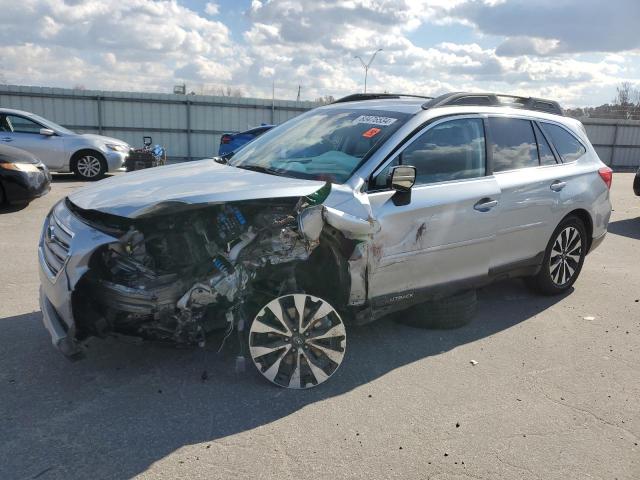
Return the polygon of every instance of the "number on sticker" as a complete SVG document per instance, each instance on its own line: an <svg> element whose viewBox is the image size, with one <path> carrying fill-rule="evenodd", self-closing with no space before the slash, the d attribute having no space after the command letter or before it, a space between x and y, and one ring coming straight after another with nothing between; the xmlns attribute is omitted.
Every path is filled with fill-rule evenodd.
<svg viewBox="0 0 640 480"><path fill-rule="evenodd" d="M394 123L397 119L395 118L378 116L368 115L361 115L354 120L354 124L361 124L363 123L373 125L384 126L388 126Z"/></svg>

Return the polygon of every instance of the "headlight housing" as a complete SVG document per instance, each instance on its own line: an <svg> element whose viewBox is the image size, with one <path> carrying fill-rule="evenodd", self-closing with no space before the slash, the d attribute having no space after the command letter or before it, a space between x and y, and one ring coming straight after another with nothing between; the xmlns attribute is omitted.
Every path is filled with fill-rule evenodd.
<svg viewBox="0 0 640 480"><path fill-rule="evenodd" d="M36 164L26 163L0 163L0 167L7 170L11 170L24 172L31 173L35 173L39 172Z"/></svg>
<svg viewBox="0 0 640 480"><path fill-rule="evenodd" d="M105 144L106 147L111 150L119 152L125 152L129 150L129 147L125 145L117 144Z"/></svg>

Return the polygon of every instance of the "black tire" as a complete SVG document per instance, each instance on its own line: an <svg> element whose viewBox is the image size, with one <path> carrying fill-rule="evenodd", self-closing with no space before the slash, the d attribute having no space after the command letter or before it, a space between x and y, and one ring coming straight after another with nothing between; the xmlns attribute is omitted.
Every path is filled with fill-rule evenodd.
<svg viewBox="0 0 640 480"><path fill-rule="evenodd" d="M0 206L4 205L7 201L2 184L0 184Z"/></svg>
<svg viewBox="0 0 640 480"><path fill-rule="evenodd" d="M477 297L476 290L470 290L437 300L425 302L398 313L394 314L394 319L399 322L416 328L439 329L452 329L461 327L471 322L477 310Z"/></svg>
<svg viewBox="0 0 640 480"><path fill-rule="evenodd" d="M95 181L103 178L108 169L105 159L100 153L92 151L85 151L77 153L74 157L72 168L73 172L79 179L87 181Z"/></svg>
<svg viewBox="0 0 640 480"><path fill-rule="evenodd" d="M525 280L528 285L535 291L544 295L560 295L569 290L577 279L581 271L587 251L588 241L586 229L582 220L575 216L571 215L562 220L552 235L546 248L542 266L538 274Z"/></svg>

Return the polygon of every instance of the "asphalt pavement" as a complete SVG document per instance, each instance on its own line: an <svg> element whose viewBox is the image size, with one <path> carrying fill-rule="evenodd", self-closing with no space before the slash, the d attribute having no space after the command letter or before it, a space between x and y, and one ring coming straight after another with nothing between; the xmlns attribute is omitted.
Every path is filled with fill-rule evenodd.
<svg viewBox="0 0 640 480"><path fill-rule="evenodd" d="M86 359L71 363L52 347L38 308L37 242L42 221L54 202L83 185L68 176L55 176L51 193L25 207L0 209L0 479L118 479L122 478L211 479L375 479L639 479L640 470L640 198L632 195L632 174L621 173L614 176L612 193L614 210L607 240L587 258L582 273L570 294L554 298L535 296L519 281L502 282L479 291L479 314L470 325L451 331L418 330L385 320L349 331L347 356L339 372L323 386L306 391L291 391L271 386L249 367L244 374L235 374L235 357L228 351L219 356L215 339L205 349L183 350L148 344L136 345L100 340L90 342Z"/></svg>

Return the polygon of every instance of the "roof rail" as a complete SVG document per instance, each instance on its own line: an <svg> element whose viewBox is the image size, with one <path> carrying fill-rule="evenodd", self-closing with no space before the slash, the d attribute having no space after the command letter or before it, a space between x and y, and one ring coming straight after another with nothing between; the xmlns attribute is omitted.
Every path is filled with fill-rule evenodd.
<svg viewBox="0 0 640 480"><path fill-rule="evenodd" d="M421 108L426 109L444 106L462 105L483 106L500 106L533 110L559 115L565 115L558 102L551 100L533 97L524 97L491 93L482 93L454 92L442 95L423 104Z"/></svg>
<svg viewBox="0 0 640 480"><path fill-rule="evenodd" d="M341 103L357 101L373 100L382 99L398 99L404 97L415 98L419 98L432 100L434 97L405 94L376 93L358 93L345 96L331 103Z"/></svg>

